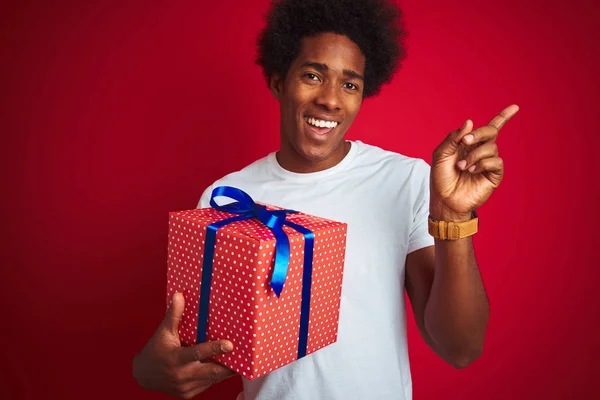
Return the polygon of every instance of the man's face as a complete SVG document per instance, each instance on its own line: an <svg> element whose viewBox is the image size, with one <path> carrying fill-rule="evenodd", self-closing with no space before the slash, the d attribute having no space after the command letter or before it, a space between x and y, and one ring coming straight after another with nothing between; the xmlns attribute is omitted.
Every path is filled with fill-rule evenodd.
<svg viewBox="0 0 600 400"><path fill-rule="evenodd" d="M280 102L281 124L281 157L285 157L288 163L304 170L329 168L341 160L345 154L344 137L360 109L364 84L365 58L359 47L346 36L330 33L324 33L317 36L303 39L298 57L292 62L284 82L272 81L272 88Z"/></svg>

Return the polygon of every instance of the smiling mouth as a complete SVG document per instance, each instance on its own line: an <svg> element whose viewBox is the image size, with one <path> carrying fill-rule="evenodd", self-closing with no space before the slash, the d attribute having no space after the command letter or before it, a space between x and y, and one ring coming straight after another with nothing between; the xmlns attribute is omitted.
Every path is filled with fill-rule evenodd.
<svg viewBox="0 0 600 400"><path fill-rule="evenodd" d="M309 125L310 129L319 135L324 135L328 133L337 127L339 123L336 121L325 120L319 119L312 117L305 117L304 120Z"/></svg>
<svg viewBox="0 0 600 400"><path fill-rule="evenodd" d="M320 128L333 128L337 127L338 123L337 121L325 120L323 120L311 117L305 117L304 120L310 125Z"/></svg>

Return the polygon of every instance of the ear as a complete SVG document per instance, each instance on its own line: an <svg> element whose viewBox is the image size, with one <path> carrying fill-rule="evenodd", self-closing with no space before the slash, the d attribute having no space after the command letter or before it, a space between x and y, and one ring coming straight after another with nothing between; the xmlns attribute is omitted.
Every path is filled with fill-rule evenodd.
<svg viewBox="0 0 600 400"><path fill-rule="evenodd" d="M269 83L270 90L274 97L278 100L279 100L283 90L283 81L278 74L273 74L270 79L270 85Z"/></svg>

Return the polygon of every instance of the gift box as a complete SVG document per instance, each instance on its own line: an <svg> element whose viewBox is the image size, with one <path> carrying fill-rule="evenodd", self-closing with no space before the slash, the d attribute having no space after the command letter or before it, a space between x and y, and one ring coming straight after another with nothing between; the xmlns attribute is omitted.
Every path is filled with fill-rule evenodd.
<svg viewBox="0 0 600 400"><path fill-rule="evenodd" d="M167 302L176 291L183 293L186 303L179 330L181 343L188 346L207 341L227 339L234 343L234 351L215 357L216 361L248 379L255 379L336 342L337 338L347 228L346 224L279 207L255 203L246 193L234 188L221 186L212 191L211 208L171 212L169 216ZM220 206L215 200L222 195L237 201Z"/></svg>

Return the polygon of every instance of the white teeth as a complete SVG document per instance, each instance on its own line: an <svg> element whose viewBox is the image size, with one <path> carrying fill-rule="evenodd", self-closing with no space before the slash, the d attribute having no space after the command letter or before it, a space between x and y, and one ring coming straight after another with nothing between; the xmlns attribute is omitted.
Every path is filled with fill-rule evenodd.
<svg viewBox="0 0 600 400"><path fill-rule="evenodd" d="M323 128L325 127L330 129L333 128L337 127L338 123L339 122L333 121L328 121L316 119L312 117L305 117L305 121L311 125Z"/></svg>

